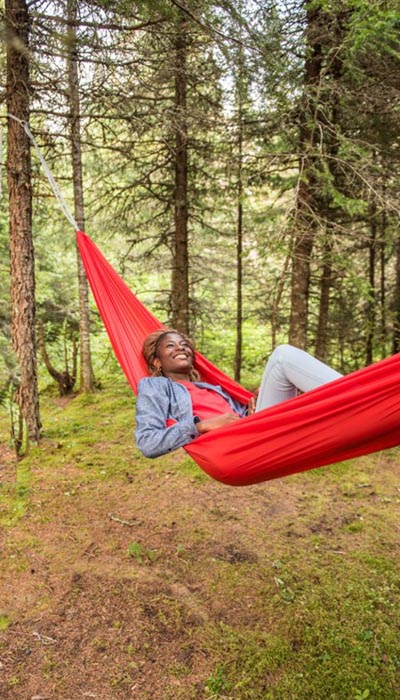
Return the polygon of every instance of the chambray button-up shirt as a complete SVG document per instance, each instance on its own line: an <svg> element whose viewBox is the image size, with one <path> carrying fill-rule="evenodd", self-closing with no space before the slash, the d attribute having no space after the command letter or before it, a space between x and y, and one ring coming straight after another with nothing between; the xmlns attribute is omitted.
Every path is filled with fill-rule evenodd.
<svg viewBox="0 0 400 700"><path fill-rule="evenodd" d="M189 392L185 386L166 377L146 377L139 382L136 409L136 425L135 436L137 448L147 457L154 458L188 444L199 435L194 420L192 401ZM236 413L242 417L246 415L247 407L231 397L219 386L201 382L195 382L196 386L213 390L222 396ZM169 419L176 421L173 425L167 426L165 422Z"/></svg>

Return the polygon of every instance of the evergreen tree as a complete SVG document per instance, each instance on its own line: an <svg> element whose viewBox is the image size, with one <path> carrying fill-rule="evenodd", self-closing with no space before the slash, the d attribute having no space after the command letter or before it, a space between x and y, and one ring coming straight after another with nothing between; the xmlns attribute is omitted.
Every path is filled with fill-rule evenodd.
<svg viewBox="0 0 400 700"><path fill-rule="evenodd" d="M26 425L28 440L38 441L40 437L41 428L39 408L36 357L35 317L35 290L34 253L32 233L32 203L30 145L29 138L21 123L29 124L29 110L31 89L29 67L29 14L25 0L7 0L5 8L7 47L7 87L6 100L9 117L8 124L8 149L7 166L10 218L10 262L11 284L11 333L13 348L19 364L20 377L16 397L21 416ZM16 449L19 454L24 448L21 421L20 428L16 437Z"/></svg>

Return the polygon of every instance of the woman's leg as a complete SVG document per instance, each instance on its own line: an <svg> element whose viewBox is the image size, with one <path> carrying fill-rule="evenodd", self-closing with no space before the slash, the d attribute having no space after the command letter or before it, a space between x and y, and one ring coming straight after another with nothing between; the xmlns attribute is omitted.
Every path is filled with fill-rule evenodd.
<svg viewBox="0 0 400 700"><path fill-rule="evenodd" d="M305 392L338 378L342 375L304 351L289 345L280 345L273 351L266 365L256 404L256 412L296 396L299 390Z"/></svg>

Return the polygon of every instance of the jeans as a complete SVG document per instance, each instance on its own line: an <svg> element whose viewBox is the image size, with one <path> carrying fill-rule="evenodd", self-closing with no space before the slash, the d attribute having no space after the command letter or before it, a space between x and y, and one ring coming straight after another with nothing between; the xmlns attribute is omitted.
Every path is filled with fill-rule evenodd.
<svg viewBox="0 0 400 700"><path fill-rule="evenodd" d="M256 412L296 396L298 391L305 392L341 377L341 374L302 350L289 345L279 345L272 353L266 365L256 404Z"/></svg>

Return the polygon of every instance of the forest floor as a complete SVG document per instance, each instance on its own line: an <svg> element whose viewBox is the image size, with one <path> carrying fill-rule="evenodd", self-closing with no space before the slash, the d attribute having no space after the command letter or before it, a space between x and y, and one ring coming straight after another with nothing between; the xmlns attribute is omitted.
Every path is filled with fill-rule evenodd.
<svg viewBox="0 0 400 700"><path fill-rule="evenodd" d="M400 697L400 613L399 609L400 509L399 449L246 488L231 488L210 480L182 451L153 461L143 459L133 445L133 398L122 380L96 394L63 401L49 395L42 396L43 442L17 464L7 445L8 417L0 419L0 523L1 566L0 575L0 696L2 700L396 700Z"/></svg>

